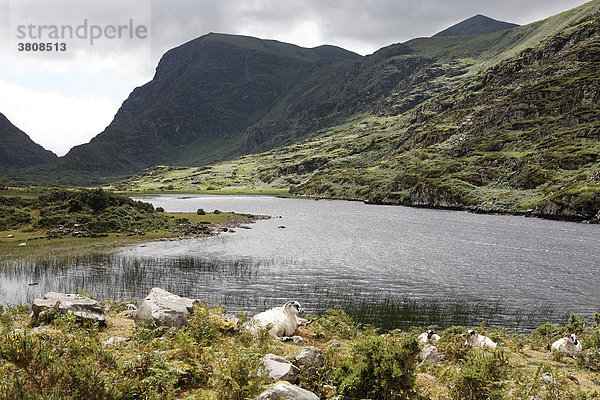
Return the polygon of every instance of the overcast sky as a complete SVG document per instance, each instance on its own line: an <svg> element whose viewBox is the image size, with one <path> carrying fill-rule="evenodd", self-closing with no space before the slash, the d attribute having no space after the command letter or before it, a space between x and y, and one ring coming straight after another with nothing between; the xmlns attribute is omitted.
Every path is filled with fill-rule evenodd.
<svg viewBox="0 0 600 400"><path fill-rule="evenodd" d="M233 33L283 41L307 47L329 44L337 45L364 55L392 43L402 42L415 37L430 36L473 15L483 14L496 19L522 24L530 23L584 4L584 0L284 0L46 0L0 0L0 112L38 143L60 155L64 155L72 146L87 142L109 124L120 105L134 88L151 80L157 63L164 51L210 32ZM49 40L50 28L41 28L45 39L54 43L66 43L67 51L18 51L19 43L36 42L29 34L37 35L41 26L71 26L74 30L84 24L85 19L88 24L79 30L81 38ZM102 36L91 45L90 36L102 29Z"/></svg>

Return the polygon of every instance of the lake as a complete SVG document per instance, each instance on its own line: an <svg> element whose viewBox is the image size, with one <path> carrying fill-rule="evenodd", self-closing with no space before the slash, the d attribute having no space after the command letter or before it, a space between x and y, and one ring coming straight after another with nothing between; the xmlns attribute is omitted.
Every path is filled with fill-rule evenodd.
<svg viewBox="0 0 600 400"><path fill-rule="evenodd" d="M0 270L0 303L26 303L48 291L74 292L84 290L100 299L143 298L152 287L160 287L180 295L198 298L210 305L222 302L231 311L243 310L251 313L282 304L291 299L301 302L310 315L340 305L360 321L388 329L435 325L445 327L453 324L476 325L483 323L528 331L545 322L564 323L571 311L590 319L594 312L600 312L600 226L509 216L483 215L462 212L364 204L360 202L278 198L259 196L163 195L154 197L138 198L170 211L218 210L270 215L274 218L249 225L252 229L241 229L214 237L142 244L124 247L106 254L65 260L11 261Z"/></svg>

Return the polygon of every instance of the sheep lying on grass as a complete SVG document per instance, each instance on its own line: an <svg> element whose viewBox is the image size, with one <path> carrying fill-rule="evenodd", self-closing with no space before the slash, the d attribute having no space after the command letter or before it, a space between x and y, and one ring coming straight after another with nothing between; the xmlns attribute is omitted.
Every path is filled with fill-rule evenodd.
<svg viewBox="0 0 600 400"><path fill-rule="evenodd" d="M440 339L440 337L435 330L427 330L429 331L423 333L418 337L418 341L423 344L429 343L430 342L434 344L438 342Z"/></svg>
<svg viewBox="0 0 600 400"><path fill-rule="evenodd" d="M554 342L551 347L553 349L551 350L567 356L573 357L582 351L582 346L575 334L568 334L564 337Z"/></svg>
<svg viewBox="0 0 600 400"><path fill-rule="evenodd" d="M285 340L294 334L298 326L307 321L297 317L303 313L301 305L295 301L289 301L282 307L277 307L260 313L253 317L249 324L249 328L252 333L257 334L262 329L266 329L270 324L269 335L274 339L281 340Z"/></svg>
<svg viewBox="0 0 600 400"><path fill-rule="evenodd" d="M483 335L479 335L476 331L472 330L467 330L467 339L464 344L467 345L478 348L482 348L486 347L492 349L496 349L497 344L489 338Z"/></svg>

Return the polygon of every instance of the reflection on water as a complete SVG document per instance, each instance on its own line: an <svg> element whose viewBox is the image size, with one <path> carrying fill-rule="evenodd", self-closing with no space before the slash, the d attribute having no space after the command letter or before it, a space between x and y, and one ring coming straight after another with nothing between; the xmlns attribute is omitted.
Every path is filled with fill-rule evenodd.
<svg viewBox="0 0 600 400"><path fill-rule="evenodd" d="M265 197L161 196L151 201L169 211L187 211L199 208L229 210L284 217L258 222L249 230L240 229L217 237L129 246L107 254L66 259L12 260L0 267L0 303L27 303L49 291L72 292L84 290L99 299L127 299L144 297L152 287L160 287L177 294L197 298L210 305L222 303L230 309L252 312L279 305L290 299L299 300L310 313L321 312L338 304L360 321L388 329L435 325L443 327L455 324L477 325L483 322L522 330L533 328L545 322L563 323L570 311L589 317L600 309L599 272L600 246L600 227L513 217L476 215L466 213L367 205L355 202L315 201Z"/></svg>
<svg viewBox="0 0 600 400"><path fill-rule="evenodd" d="M264 265L249 259L223 262L191 257L139 258L114 254L106 254L65 259L55 258L33 262L21 260L6 262L0 274L3 284L0 290L0 297L6 303L14 304L25 303L50 291L70 293L84 290L100 299L138 299L145 296L152 287L160 287L172 292L199 299L210 305L225 304L231 310L252 312L280 304L291 298L301 301L309 314L321 312L336 306L341 306L358 321L389 329L436 325L443 327L455 324L474 325L484 322L521 330L533 328L549 319L563 321L566 317L550 307L539 307L534 310L504 307L500 301L487 302L472 298L412 298L383 291L375 293L361 289L360 285L340 282L319 282L297 286L293 282L274 284L271 278L261 273L261 267L275 264L274 259Z"/></svg>

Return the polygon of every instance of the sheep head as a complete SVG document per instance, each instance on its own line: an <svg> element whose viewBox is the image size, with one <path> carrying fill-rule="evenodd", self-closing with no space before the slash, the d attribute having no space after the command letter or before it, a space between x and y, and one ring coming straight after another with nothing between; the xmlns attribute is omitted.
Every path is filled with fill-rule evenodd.
<svg viewBox="0 0 600 400"><path fill-rule="evenodd" d="M573 345L577 346L578 344L578 340L575 334L568 334L564 337L566 337L568 341L572 343Z"/></svg>
<svg viewBox="0 0 600 400"><path fill-rule="evenodd" d="M300 304L296 301L288 301L283 307L285 312L294 315L298 315L303 314L303 310Z"/></svg>
<svg viewBox="0 0 600 400"><path fill-rule="evenodd" d="M434 330L428 330L427 333L427 338L430 339L435 335L438 333Z"/></svg>

